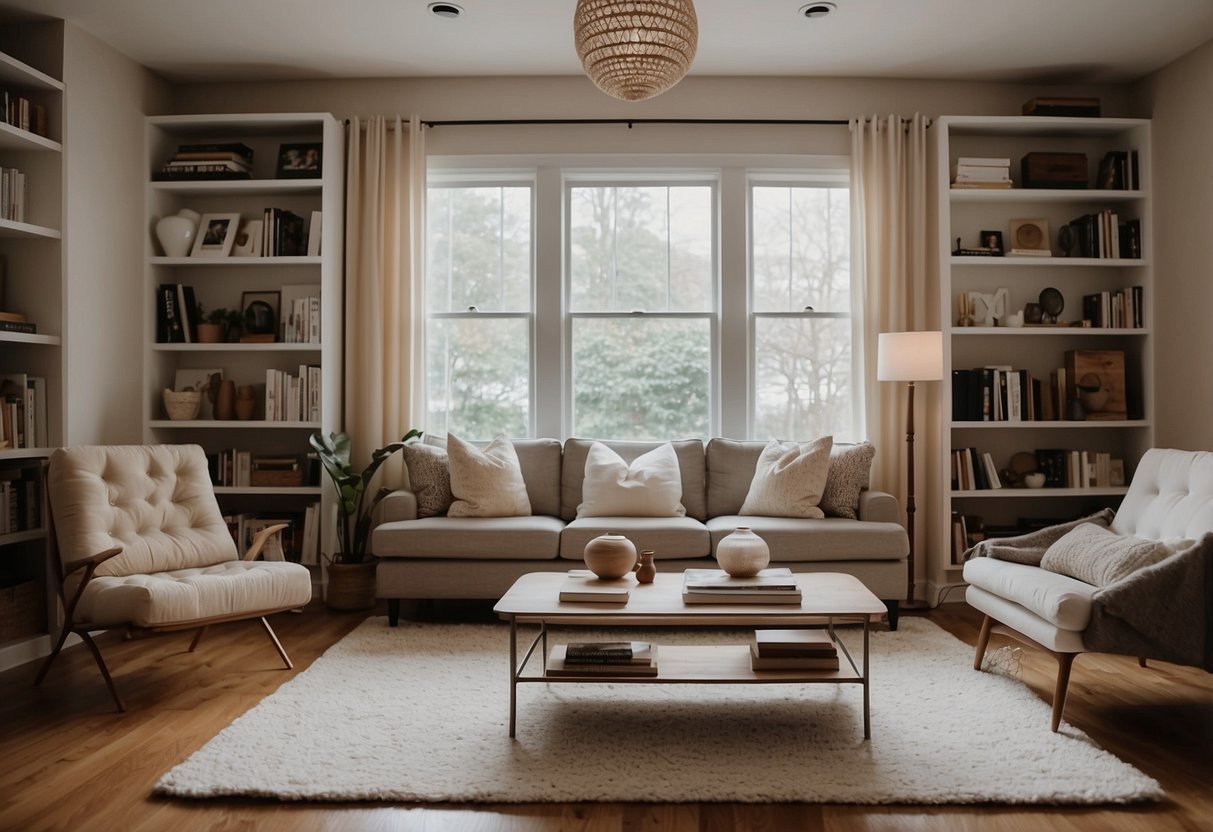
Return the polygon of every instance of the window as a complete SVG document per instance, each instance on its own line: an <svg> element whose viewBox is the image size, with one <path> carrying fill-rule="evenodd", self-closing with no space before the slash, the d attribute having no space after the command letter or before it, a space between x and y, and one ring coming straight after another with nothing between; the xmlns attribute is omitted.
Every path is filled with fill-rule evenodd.
<svg viewBox="0 0 1213 832"><path fill-rule="evenodd" d="M438 433L452 432L468 438L490 438L503 431L512 436L527 436L531 429L531 364L533 272L532 183L467 182L438 178L428 187L426 301L427 430Z"/></svg>
<svg viewBox="0 0 1213 832"><path fill-rule="evenodd" d="M568 315L571 379L571 434L579 436L635 440L709 435L712 420L713 332L715 317L715 182L608 184L568 179L566 189L568 255Z"/></svg>
<svg viewBox="0 0 1213 832"><path fill-rule="evenodd" d="M841 440L860 438L856 427L859 416L855 393L852 343L849 190L839 182L767 182L755 178L750 186L750 245L753 406L751 434L759 437L806 438L830 434Z"/></svg>

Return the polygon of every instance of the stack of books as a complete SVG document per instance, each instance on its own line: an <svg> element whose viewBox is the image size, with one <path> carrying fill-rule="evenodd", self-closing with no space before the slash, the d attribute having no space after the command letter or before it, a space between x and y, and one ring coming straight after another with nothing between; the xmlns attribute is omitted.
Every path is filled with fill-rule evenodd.
<svg viewBox="0 0 1213 832"><path fill-rule="evenodd" d="M840 666L836 644L828 631L821 629L794 630L789 629L755 630L755 640L751 645L751 669L759 670L838 670Z"/></svg>
<svg viewBox="0 0 1213 832"><path fill-rule="evenodd" d="M658 672L656 646L648 642L593 642L583 643L558 644L553 647L546 669L546 676L656 676Z"/></svg>
<svg viewBox="0 0 1213 832"><path fill-rule="evenodd" d="M767 568L754 577L736 578L719 569L687 569L684 574L683 601L687 604L801 604L803 594L789 568Z"/></svg>
<svg viewBox="0 0 1213 832"><path fill-rule="evenodd" d="M174 157L163 165L154 178L161 181L182 180L211 180L250 179L252 174L253 150L242 143L212 143L208 144L190 144L180 145Z"/></svg>
<svg viewBox="0 0 1213 832"><path fill-rule="evenodd" d="M952 188L1012 188L1013 184L1009 174L1010 158L964 157L959 157L953 168Z"/></svg>
<svg viewBox="0 0 1213 832"><path fill-rule="evenodd" d="M559 601L569 603L594 603L627 604L631 587L635 582L630 577L610 580L600 579L589 569L569 570L565 581L559 591Z"/></svg>

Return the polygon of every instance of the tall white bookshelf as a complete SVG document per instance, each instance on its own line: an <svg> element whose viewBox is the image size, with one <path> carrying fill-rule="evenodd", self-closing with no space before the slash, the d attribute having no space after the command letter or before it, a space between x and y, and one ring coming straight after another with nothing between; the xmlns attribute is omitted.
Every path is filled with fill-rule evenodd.
<svg viewBox="0 0 1213 832"><path fill-rule="evenodd" d="M148 117L146 125L147 167L146 224L144 436L146 442L197 443L212 455L231 449L250 453L254 456L297 456L309 453L308 436L318 430L327 433L341 429L342 357L343 131L331 114L289 114L183 115ZM319 342L286 342L280 335L271 343L162 343L157 340L157 287L167 283L192 286L197 301L207 309L242 309L244 293L280 293L279 321L289 310L282 298L301 287L320 298ZM166 257L155 235L156 220L185 208L199 213L239 214L242 221L262 219L266 208L286 209L308 221L307 235L313 235L312 212L322 212L319 253L287 256ZM255 387L256 405L254 419L218 419L205 396L198 419L170 420L162 402L162 389L174 386L178 370L221 370L224 379ZM219 484L215 489L225 515L303 513L309 504L319 504L321 550L331 534L331 489L323 488L323 472L316 472L308 482L288 485ZM182 145L232 144L240 143L254 150L251 179L159 181L156 174ZM265 419L266 370L279 370L299 376L301 365L319 366L321 387L319 419L298 421ZM289 144L321 144L320 175L313 178L280 178L276 169L281 146Z"/></svg>
<svg viewBox="0 0 1213 832"><path fill-rule="evenodd" d="M24 215L18 219L6 210L0 222L0 312L21 314L36 332L0 331L0 372L7 380L3 393L12 394L22 378L36 386L37 429L15 439L10 428L0 451L0 473L21 517L14 517L7 502L0 509L8 514L0 535L0 671L50 652L50 632L57 618L55 591L49 577L47 514L43 496L43 470L51 449L63 443L64 312L63 223L63 27L57 22L0 24L0 91L11 101L21 97L29 102L30 121L26 130L15 113L0 120L0 168L19 170L25 176ZM38 123L34 108L45 114L44 125Z"/></svg>
<svg viewBox="0 0 1213 832"><path fill-rule="evenodd" d="M952 521L954 513L981 518L984 525L1007 528L1050 519L1068 519L1105 506L1117 507L1126 489L1123 485L984 489L962 488L952 482L952 449L971 448L990 454L997 469L1007 469L1014 454L1042 449L1061 449L1103 453L1123 461L1128 483L1137 461L1154 440L1152 212L1150 166L1150 124L1148 120L1056 117L945 117L938 119L933 130L938 177L939 287L945 370L941 406L940 479L935 547L928 572L930 603L962 599L962 566L952 558ZM1051 372L1065 366L1065 353L1074 350L1122 351L1125 359L1127 418L1112 420L1068 420L1063 401L1057 417L1049 420L989 421L953 417L969 413L953 409L952 371L997 366L1025 369L1048 385ZM1084 295L1116 291L1139 286L1144 306L1141 327L1025 326L963 325L958 296L964 292L992 293L1008 289L1008 313L1021 312L1047 288L1059 290L1065 302L1058 322L1082 322ZM1140 258L1065 256L1059 238L1061 228L1080 216L1107 211L1115 212L1121 222L1140 221ZM1085 154L1088 171L1086 188L1024 188L1020 159L1033 152ZM1016 244L1010 236L1012 220L1041 218L1048 223L1050 256L985 256L952 254L958 248L980 247L982 230L1000 230L1007 252ZM960 157L1009 158L1013 189L959 189L951 187L953 167ZM1102 158L1112 150L1134 155L1137 163L1136 187L1130 175L1117 190L1095 187Z"/></svg>

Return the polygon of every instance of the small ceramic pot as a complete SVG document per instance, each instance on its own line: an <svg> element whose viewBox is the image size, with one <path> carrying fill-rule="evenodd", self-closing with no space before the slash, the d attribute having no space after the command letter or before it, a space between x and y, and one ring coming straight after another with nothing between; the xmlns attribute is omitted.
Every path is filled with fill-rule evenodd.
<svg viewBox="0 0 1213 832"><path fill-rule="evenodd" d="M638 583L644 584L653 582L656 574L656 569L654 561L654 550L645 550L640 552L639 557L639 561L636 570L636 579Z"/></svg>
<svg viewBox="0 0 1213 832"><path fill-rule="evenodd" d="M214 408L215 419L223 421L233 420L235 416L235 410L236 386L233 380L225 379L220 382L217 397Z"/></svg>
<svg viewBox="0 0 1213 832"><path fill-rule="evenodd" d="M186 257L190 253L201 217L198 213L189 209L182 209L176 215L163 217L157 221L155 228L156 236L165 255L169 257Z"/></svg>
<svg viewBox="0 0 1213 832"><path fill-rule="evenodd" d="M235 401L235 414L237 419L244 421L252 420L254 415L256 403L254 395L254 388L250 385L242 385L238 387L237 394Z"/></svg>
<svg viewBox="0 0 1213 832"><path fill-rule="evenodd" d="M738 527L735 531L724 537L717 545L716 558L720 567L732 577L750 577L756 575L769 564L770 558L769 548L763 539L752 531L749 527Z"/></svg>
<svg viewBox="0 0 1213 832"><path fill-rule="evenodd" d="M1039 472L1029 472L1024 477L1024 483L1029 488L1040 488L1044 486L1046 479L1046 474Z"/></svg>
<svg viewBox="0 0 1213 832"><path fill-rule="evenodd" d="M585 546L584 557L587 568L603 579L613 579L622 577L635 569L637 562L637 552L633 543L621 534L615 533L607 533L593 539Z"/></svg>

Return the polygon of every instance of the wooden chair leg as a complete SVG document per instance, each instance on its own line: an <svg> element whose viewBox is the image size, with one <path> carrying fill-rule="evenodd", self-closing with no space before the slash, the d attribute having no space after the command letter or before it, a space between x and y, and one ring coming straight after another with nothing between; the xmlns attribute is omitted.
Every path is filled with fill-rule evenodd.
<svg viewBox="0 0 1213 832"><path fill-rule="evenodd" d="M1143 668L1147 668L1147 661L1146 657L1138 657L1138 661L1139 667Z"/></svg>
<svg viewBox="0 0 1213 832"><path fill-rule="evenodd" d="M293 665L273 630L267 619L264 616L259 619L265 631L273 643L284 663L287 669L292 669Z"/></svg>
<svg viewBox="0 0 1213 832"><path fill-rule="evenodd" d="M65 625L62 629L56 644L53 650L44 662L34 680L34 685L39 686L46 676L53 662L60 652L70 632L70 628Z"/></svg>
<svg viewBox="0 0 1213 832"><path fill-rule="evenodd" d="M82 630L79 634L92 653L105 681L106 685L120 712L125 712L126 710L100 651L89 633Z"/></svg>
<svg viewBox="0 0 1213 832"><path fill-rule="evenodd" d="M194 652L208 628L207 626L201 626L198 630L191 642L188 652Z"/></svg>
<svg viewBox="0 0 1213 832"><path fill-rule="evenodd" d="M973 669L980 671L987 648L991 633L993 624L993 620L988 614L984 617L976 648Z"/></svg>
<svg viewBox="0 0 1213 832"><path fill-rule="evenodd" d="M1055 688L1052 713L1051 726L1052 732L1058 732L1066 699L1069 678L1073 662L1077 654L1071 653L1055 654L1058 662L1058 673Z"/></svg>

